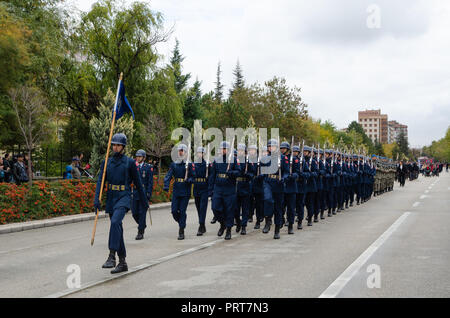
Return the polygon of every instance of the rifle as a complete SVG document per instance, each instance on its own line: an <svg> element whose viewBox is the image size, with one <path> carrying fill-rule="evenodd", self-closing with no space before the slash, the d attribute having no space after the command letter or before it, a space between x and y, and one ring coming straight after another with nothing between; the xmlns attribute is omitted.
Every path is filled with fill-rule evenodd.
<svg viewBox="0 0 450 318"><path fill-rule="evenodd" d="M302 141L301 155L300 162L300 166L301 168L303 163L304 157L304 143L305 143L303 139Z"/></svg>
<svg viewBox="0 0 450 318"><path fill-rule="evenodd" d="M209 171L208 167L209 169L209 150L210 144L208 144L207 147L206 162L206 180L208 177Z"/></svg>
<svg viewBox="0 0 450 318"><path fill-rule="evenodd" d="M280 182L281 180L281 152L279 146L280 148L280 140L278 135L278 147L279 151L278 156L278 171Z"/></svg>
<svg viewBox="0 0 450 318"><path fill-rule="evenodd" d="M189 165L190 153L190 145L188 148L186 161L185 166L185 176L184 181L186 181L188 176Z"/></svg>
<svg viewBox="0 0 450 318"><path fill-rule="evenodd" d="M234 148L233 150L235 137L234 135L233 138L232 142L230 146L230 152L228 160L227 172L228 172L230 168L231 160L233 158L234 152Z"/></svg>
<svg viewBox="0 0 450 318"><path fill-rule="evenodd" d="M309 166L309 170L311 173L312 166L311 168L312 164L312 161L313 153L310 154ZM312 147L313 148L311 152L312 152L314 148L314 144Z"/></svg>
<svg viewBox="0 0 450 318"><path fill-rule="evenodd" d="M294 142L294 136L292 136L291 146L290 157L290 175L292 175L293 163L293 153L292 149Z"/></svg>
<svg viewBox="0 0 450 318"><path fill-rule="evenodd" d="M334 143L332 146L333 154L332 152L331 167L331 174L333 173L333 169L335 160L335 154Z"/></svg>

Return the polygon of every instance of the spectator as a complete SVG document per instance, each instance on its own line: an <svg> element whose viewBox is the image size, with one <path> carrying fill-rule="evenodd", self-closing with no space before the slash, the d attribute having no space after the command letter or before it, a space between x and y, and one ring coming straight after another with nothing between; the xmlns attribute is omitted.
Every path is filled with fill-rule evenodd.
<svg viewBox="0 0 450 318"><path fill-rule="evenodd" d="M79 167L79 159L78 157L74 157L73 159L72 157L72 165L71 163L72 169L72 175L74 179L81 179L81 175L80 171L78 167Z"/></svg>
<svg viewBox="0 0 450 318"><path fill-rule="evenodd" d="M4 182L5 178L5 174L3 160L0 156L0 183Z"/></svg>
<svg viewBox="0 0 450 318"><path fill-rule="evenodd" d="M13 169L13 173L14 179L17 185L19 185L24 182L28 182L29 180L24 161L24 157L22 154L18 154L20 155L17 155L17 162L14 164Z"/></svg>
<svg viewBox="0 0 450 318"><path fill-rule="evenodd" d="M71 173L73 169L71 164L66 166L66 170L63 174L63 179L73 179L72 173Z"/></svg>
<svg viewBox="0 0 450 318"><path fill-rule="evenodd" d="M3 164L5 173L4 182L11 182L12 176L12 163L10 160L10 158L9 153L6 153L4 158L3 160Z"/></svg>

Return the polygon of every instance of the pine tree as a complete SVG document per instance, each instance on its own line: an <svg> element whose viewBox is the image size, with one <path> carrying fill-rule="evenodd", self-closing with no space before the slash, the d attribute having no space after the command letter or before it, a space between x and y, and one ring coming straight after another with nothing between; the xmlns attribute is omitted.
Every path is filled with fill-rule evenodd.
<svg viewBox="0 0 450 318"><path fill-rule="evenodd" d="M401 131L399 135L397 137L396 142L398 146L400 153L405 154L403 155L408 155L409 147L408 141L404 133Z"/></svg>
<svg viewBox="0 0 450 318"><path fill-rule="evenodd" d="M219 61L217 69L216 81L215 83L216 85L214 93L214 98L217 103L221 103L223 98L223 90L224 86L221 82L221 65Z"/></svg>
<svg viewBox="0 0 450 318"><path fill-rule="evenodd" d="M238 59L235 69L233 71L234 78L234 82L232 84L232 88L230 91L230 96L232 96L234 91L244 88L245 84L244 76L243 75L243 71Z"/></svg>
<svg viewBox="0 0 450 318"><path fill-rule="evenodd" d="M93 141L93 145L90 162L95 173L98 174L100 165L105 158L110 130L112 117L112 111L115 101L115 97L111 90L108 90L103 102L100 105L98 109L99 113L98 117L93 117L90 121L89 125L90 129L90 133ZM132 116L126 115L115 121L114 133L124 133L127 137L127 145L125 148L125 154L130 155L131 153L132 146L131 142L135 131ZM112 153L110 150L110 156Z"/></svg>
<svg viewBox="0 0 450 318"><path fill-rule="evenodd" d="M202 83L197 79L192 87L187 94L183 108L184 122L184 127L189 129L193 129L194 121L198 119L202 119L203 116L202 111L202 95L200 87Z"/></svg>
<svg viewBox="0 0 450 318"><path fill-rule="evenodd" d="M175 80L174 84L177 94L180 94L185 87L186 87L187 83L191 76L191 74L190 73L183 75L182 72L182 65L181 65L185 58L181 55L179 47L179 42L177 38L176 41L175 47L172 53L173 53L170 63L171 63L171 67L174 74L174 80Z"/></svg>

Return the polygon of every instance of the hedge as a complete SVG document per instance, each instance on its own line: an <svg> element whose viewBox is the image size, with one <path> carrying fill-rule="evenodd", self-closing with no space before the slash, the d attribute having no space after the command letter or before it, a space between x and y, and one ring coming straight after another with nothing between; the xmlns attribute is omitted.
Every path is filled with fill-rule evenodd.
<svg viewBox="0 0 450 318"><path fill-rule="evenodd" d="M61 180L52 182L44 181L33 182L32 190L29 191L28 184L18 185L7 183L0 183L0 224L5 224L9 223L51 218L57 216L61 216L94 212L94 206L93 208L96 184L93 180ZM170 186L170 191L167 193L163 191L163 178L158 183L155 175L151 204L152 203L170 202L172 191L173 179ZM105 188L103 198L103 207L105 202L107 189Z"/></svg>

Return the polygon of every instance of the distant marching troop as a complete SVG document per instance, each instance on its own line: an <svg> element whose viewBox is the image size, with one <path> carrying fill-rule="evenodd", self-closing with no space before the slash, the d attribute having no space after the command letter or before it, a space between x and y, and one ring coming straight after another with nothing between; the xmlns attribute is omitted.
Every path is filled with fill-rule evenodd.
<svg viewBox="0 0 450 318"><path fill-rule="evenodd" d="M305 217L305 206L307 226L311 226L320 219L325 219L325 210L329 218L352 206L362 204L370 199L373 194L378 195L393 189L396 167L393 163L380 162L365 156L331 149L321 149L304 145L292 146L287 142L280 143L275 139L269 139L267 147L262 147L260 156L256 145L237 144L237 150L233 149L234 142L221 141L218 155L210 162L208 157L209 153L203 146L196 149L196 161L190 162L190 148L182 143L178 147L178 160L172 162L164 179L164 191L168 191L172 178L174 179L171 206L172 217L179 225L178 240L183 240L186 223L186 211L191 195L192 186L199 223L197 237L206 233L206 215L209 198L214 217L211 223L220 223L218 237L225 235L225 240L231 240L233 225L239 235L246 235L248 223L256 216L254 229L259 229L264 222L263 233L269 233L273 224L275 225L273 239L280 239L280 229L287 224L288 234L294 234L294 223L301 231ZM126 253L123 235L122 221L127 211L131 209L134 218L138 225L136 240L143 239L146 222L146 216L152 194L153 182L153 167L145 162L146 152L138 149L135 161L123 154L128 140L124 134L115 134L112 139L114 155L108 159L106 174L107 189L106 210L110 217L109 254L107 261L103 264L103 268L114 268L111 273L118 273L129 270L125 261ZM99 195L101 186L102 172L97 183L94 207L100 209ZM120 259L116 267L116 253ZM103 171L104 161L99 171Z"/></svg>

